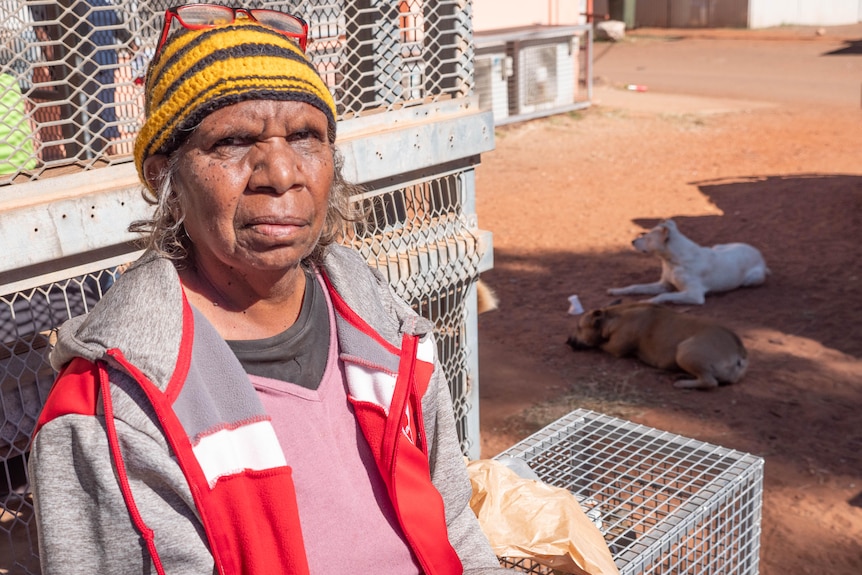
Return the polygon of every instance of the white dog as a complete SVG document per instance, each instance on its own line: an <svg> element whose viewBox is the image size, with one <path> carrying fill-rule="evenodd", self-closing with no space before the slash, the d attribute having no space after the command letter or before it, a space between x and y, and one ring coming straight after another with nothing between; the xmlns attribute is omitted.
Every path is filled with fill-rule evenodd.
<svg viewBox="0 0 862 575"><path fill-rule="evenodd" d="M657 256L662 261L662 273L659 282L631 285L626 287L609 289L608 293L615 296L640 294L656 296L646 301L654 303L704 304L706 293L726 291L745 286L761 285L770 273L761 254L756 248L744 243L734 243L703 247L684 236L673 221L669 219L635 239L632 244L640 252Z"/></svg>

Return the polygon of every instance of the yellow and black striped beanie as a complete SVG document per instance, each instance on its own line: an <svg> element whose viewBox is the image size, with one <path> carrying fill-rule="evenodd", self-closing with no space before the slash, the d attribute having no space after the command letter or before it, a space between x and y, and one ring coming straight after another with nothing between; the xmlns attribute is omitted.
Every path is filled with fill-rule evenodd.
<svg viewBox="0 0 862 575"><path fill-rule="evenodd" d="M169 154L179 147L198 123L215 110L243 101L260 99L304 102L316 107L328 117L330 138L335 137L336 113L334 100L322 79L297 44L277 31L251 20L238 19L234 23L201 30L184 30L168 38L161 52L148 68L145 93L145 121L135 141L134 158L141 182L148 185L143 173L143 161L155 154Z"/></svg>

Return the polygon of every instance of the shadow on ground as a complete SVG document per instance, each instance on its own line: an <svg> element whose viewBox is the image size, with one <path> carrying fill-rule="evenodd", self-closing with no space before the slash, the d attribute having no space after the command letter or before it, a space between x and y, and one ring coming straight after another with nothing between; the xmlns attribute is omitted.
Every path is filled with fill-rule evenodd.
<svg viewBox="0 0 862 575"><path fill-rule="evenodd" d="M862 40L854 40L852 41L846 41L845 46L839 49L828 52L823 55L829 56L834 55L862 55Z"/></svg>
<svg viewBox="0 0 862 575"><path fill-rule="evenodd" d="M512 398L513 388L521 393L523 410L502 421L488 423L515 437L532 432L577 406L625 417L645 408L664 410L675 418L696 422L691 429L669 430L763 456L777 466L794 466L815 474L820 472L862 478L862 432L857 423L862 408L862 261L857 237L862 225L862 176L815 175L695 182L724 214L719 216L674 216L682 232L701 245L742 241L760 248L773 272L766 285L710 296L704 306L675 307L678 311L712 317L740 332L752 356L751 370L740 384L708 392L689 392L673 389L671 375L645 366L632 359L617 359L598 352L574 352L564 343L575 320L568 312L568 296L578 294L586 309L603 306L615 299L605 293L606 288L656 280L661 273L658 262L633 251L588 254L553 252L527 257L495 249L495 267L482 276L498 291L501 309L479 318L482 413L492 410L495 396ZM502 381L501 371L515 355L529 358L519 381ZM644 218L635 222L647 230L658 221ZM483 344L493 349L494 358L482 353Z"/></svg>

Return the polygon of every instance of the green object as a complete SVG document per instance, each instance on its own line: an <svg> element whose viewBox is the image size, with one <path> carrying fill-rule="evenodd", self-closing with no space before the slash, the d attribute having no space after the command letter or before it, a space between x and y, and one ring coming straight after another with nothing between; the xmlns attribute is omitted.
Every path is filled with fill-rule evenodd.
<svg viewBox="0 0 862 575"><path fill-rule="evenodd" d="M36 168L37 162L34 151L32 130L26 114L25 102L16 77L3 72L0 76L0 174L9 174L24 170Z"/></svg>
<svg viewBox="0 0 862 575"><path fill-rule="evenodd" d="M626 30L634 29L636 24L636 0L623 0L623 20L625 24Z"/></svg>
<svg viewBox="0 0 862 575"><path fill-rule="evenodd" d="M636 19L636 0L608 0L608 15L613 20L624 22L626 30L635 29Z"/></svg>

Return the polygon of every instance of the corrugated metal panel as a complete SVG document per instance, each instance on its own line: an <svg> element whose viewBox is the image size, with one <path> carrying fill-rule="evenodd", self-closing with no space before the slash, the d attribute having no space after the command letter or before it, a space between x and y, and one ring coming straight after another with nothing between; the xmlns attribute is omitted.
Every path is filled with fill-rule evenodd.
<svg viewBox="0 0 862 575"><path fill-rule="evenodd" d="M636 27L668 27L669 23L669 6L670 0L638 0L635 12L635 23Z"/></svg>
<svg viewBox="0 0 862 575"><path fill-rule="evenodd" d="M635 27L699 28L734 27L748 27L749 0L636 0L635 19Z"/></svg>
<svg viewBox="0 0 862 575"><path fill-rule="evenodd" d="M671 6L669 16L669 25L673 28L702 28L708 26L709 0L671 0Z"/></svg>
<svg viewBox="0 0 862 575"><path fill-rule="evenodd" d="M708 26L714 28L718 27L737 28L747 28L749 24L748 19L748 12L749 0L710 0Z"/></svg>

